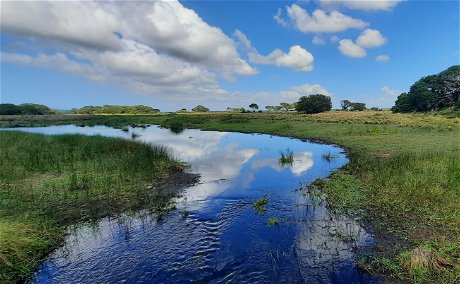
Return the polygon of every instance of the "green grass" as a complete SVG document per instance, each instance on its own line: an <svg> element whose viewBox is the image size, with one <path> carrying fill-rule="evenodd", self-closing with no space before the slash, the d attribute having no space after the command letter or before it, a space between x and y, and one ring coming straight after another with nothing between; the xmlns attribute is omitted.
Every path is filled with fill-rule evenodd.
<svg viewBox="0 0 460 284"><path fill-rule="evenodd" d="M270 226L275 226L280 224L281 222L281 220L275 217L271 217L267 219L267 225Z"/></svg>
<svg viewBox="0 0 460 284"><path fill-rule="evenodd" d="M279 163L282 165L292 165L294 161L294 155L292 150L288 149L285 150L280 153Z"/></svg>
<svg viewBox="0 0 460 284"><path fill-rule="evenodd" d="M266 211L266 205L268 204L269 200L266 198L261 198L257 200L253 203L253 209L258 213L265 213Z"/></svg>
<svg viewBox="0 0 460 284"><path fill-rule="evenodd" d="M393 236L404 241L385 248L385 254L375 256L375 263L383 263L386 268L377 272L387 274L417 283L421 281L433 283L457 283L460 278L458 250L451 248L460 246L460 117L457 111L422 114L393 114L387 111L375 111L353 112L333 111L314 115L304 115L292 113L240 113L173 114L169 115L97 117L80 123L88 124L102 122L107 125L122 125L128 121L138 124L161 124L168 120L180 121L184 127L196 127L211 130L265 133L307 139L319 140L340 145L348 150L350 162L346 167L324 182L324 188L329 206L334 210L356 215L375 224L376 234ZM421 272L414 278L410 271L399 259L412 250L436 242L436 248L430 246L429 249L452 262L457 267L438 270L429 267L426 273ZM55 123L65 123L56 118L54 121L45 120L29 122L23 120L23 124L43 125ZM0 118L0 125L21 123Z"/></svg>
<svg viewBox="0 0 460 284"><path fill-rule="evenodd" d="M67 135L49 136L8 131L2 131L0 137L0 282L15 282L29 276L37 264L49 251L62 243L66 226L82 221L89 221L126 211L144 208L149 210L162 212L165 208L169 208L173 192L160 194L152 188L161 178L166 179L169 173L183 170L184 166L171 158L165 148L127 140L97 136Z"/></svg>

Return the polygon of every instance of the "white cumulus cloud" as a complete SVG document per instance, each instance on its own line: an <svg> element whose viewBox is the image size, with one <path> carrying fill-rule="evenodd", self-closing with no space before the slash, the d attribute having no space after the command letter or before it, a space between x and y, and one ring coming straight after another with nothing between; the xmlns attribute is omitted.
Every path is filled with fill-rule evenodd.
<svg viewBox="0 0 460 284"><path fill-rule="evenodd" d="M316 33L331 33L344 31L350 29L362 29L369 25L367 22L345 15L337 11L328 12L320 9L315 10L311 15L303 8L296 4L286 7L287 14L294 27L303 33L307 33L311 32ZM280 23L284 23L283 26L287 26L287 19L284 19L279 11L275 18Z"/></svg>
<svg viewBox="0 0 460 284"><path fill-rule="evenodd" d="M290 52L286 53L279 49L276 49L272 52L266 56L262 55L252 46L251 42L243 32L236 30L234 34L236 39L239 44L248 54L249 62L257 64L268 64L295 69L295 70L307 72L312 71L314 67L313 68L314 59L313 55L305 49L298 45L291 46L289 51Z"/></svg>
<svg viewBox="0 0 460 284"><path fill-rule="evenodd" d="M384 45L387 41L388 40L384 37L382 35L378 30L372 29L365 29L356 40L356 44L360 45L361 47L368 48L378 47Z"/></svg>
<svg viewBox="0 0 460 284"><path fill-rule="evenodd" d="M339 43L339 47L338 47L341 53L349 57L356 58L362 58L366 56L367 54L366 50L360 46L354 43L352 40L348 39L341 39Z"/></svg>
<svg viewBox="0 0 460 284"><path fill-rule="evenodd" d="M256 70L240 57L233 40L216 27L209 25L194 11L185 7L177 1L130 2L112 1L40 1L32 2L8 1L2 3L2 14L1 21L2 33L13 35L21 40L33 39L35 44L29 46L30 52L26 54L2 54L2 60L39 67L57 68L63 71L81 75L95 79L109 81L133 88L144 93L166 93L170 94L212 92L221 93L216 76L232 79L236 76L256 74Z"/></svg>

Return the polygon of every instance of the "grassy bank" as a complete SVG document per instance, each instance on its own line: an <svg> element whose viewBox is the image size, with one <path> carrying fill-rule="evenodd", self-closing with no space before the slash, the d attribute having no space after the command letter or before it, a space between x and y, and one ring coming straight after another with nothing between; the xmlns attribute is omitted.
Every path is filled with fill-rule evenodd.
<svg viewBox="0 0 460 284"><path fill-rule="evenodd" d="M182 171L184 166L172 158L164 148L127 140L95 136L69 135L50 136L5 131L0 133L0 282L14 282L30 275L38 261L49 251L62 243L66 226L82 221L93 220L120 212L144 208L158 212L167 207L172 194L160 194L152 187L171 173Z"/></svg>
<svg viewBox="0 0 460 284"><path fill-rule="evenodd" d="M366 111L362 112L331 112L312 115L301 115L293 113L255 113L235 114L227 113L179 114L144 116L99 116L85 122L81 120L76 123L90 125L99 123L119 127L126 125L159 124L173 127L178 131L183 127L196 127L213 130L266 133L301 138L316 139L341 145L349 151L350 164L328 180L317 182L326 193L332 209L358 215L365 221L371 221L375 226L375 232L378 238L395 240L385 243L384 247L376 249L371 257L361 260L359 266L370 271L389 275L416 283L430 282L435 283L458 283L460 278L460 120L458 113L452 112L429 114L394 114L384 111ZM56 122L43 121L24 121L23 125L48 125ZM441 266L444 259L447 264Z"/></svg>

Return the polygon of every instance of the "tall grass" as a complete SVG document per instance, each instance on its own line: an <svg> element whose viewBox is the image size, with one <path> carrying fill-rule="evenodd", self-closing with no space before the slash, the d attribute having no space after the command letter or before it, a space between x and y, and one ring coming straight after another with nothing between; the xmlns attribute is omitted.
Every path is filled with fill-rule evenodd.
<svg viewBox="0 0 460 284"><path fill-rule="evenodd" d="M156 179L165 178L170 172L183 170L183 165L172 159L165 148L127 140L97 136L67 135L49 136L8 131L0 133L0 282L14 281L29 275L37 261L51 248L61 242L64 226L84 220L92 220L126 210L134 210L139 208L160 209L167 204L171 196L161 197L155 194L155 190L150 190Z"/></svg>
<svg viewBox="0 0 460 284"><path fill-rule="evenodd" d="M294 155L292 150L288 149L284 150L286 151L281 151L280 154L279 163L282 165L292 165L294 161Z"/></svg>

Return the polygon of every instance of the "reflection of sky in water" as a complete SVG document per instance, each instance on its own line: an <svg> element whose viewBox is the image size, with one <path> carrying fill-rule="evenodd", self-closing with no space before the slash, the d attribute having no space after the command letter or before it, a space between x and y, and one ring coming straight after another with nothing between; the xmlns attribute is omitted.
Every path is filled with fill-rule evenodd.
<svg viewBox="0 0 460 284"><path fill-rule="evenodd" d="M177 200L177 209L164 222L158 223L150 216L131 218L103 219L96 228L81 227L68 237L66 245L54 253L52 259L44 263L36 278L40 282L66 283L71 282L93 283L110 282L187 282L200 280L216 282L276 282L345 283L367 281L371 278L358 272L353 263L353 247L368 244L372 239L354 220L329 212L324 204L315 206L313 200L296 189L318 178L325 177L348 161L339 147L273 136L193 130L189 129L177 135L156 126L132 129L127 133L107 127L52 126L40 128L21 128L25 131L53 134L70 133L96 134L130 138L132 132L139 134L138 140L167 146L178 159L190 163L190 171L201 174L200 183L185 189ZM259 215L252 210L252 202L264 196L269 199L266 215ZM294 160L293 165L281 165L279 161L280 153L288 149L293 150ZM267 227L268 217L276 217L283 221L280 226ZM330 161L323 160L321 155L328 153L338 156Z"/></svg>

